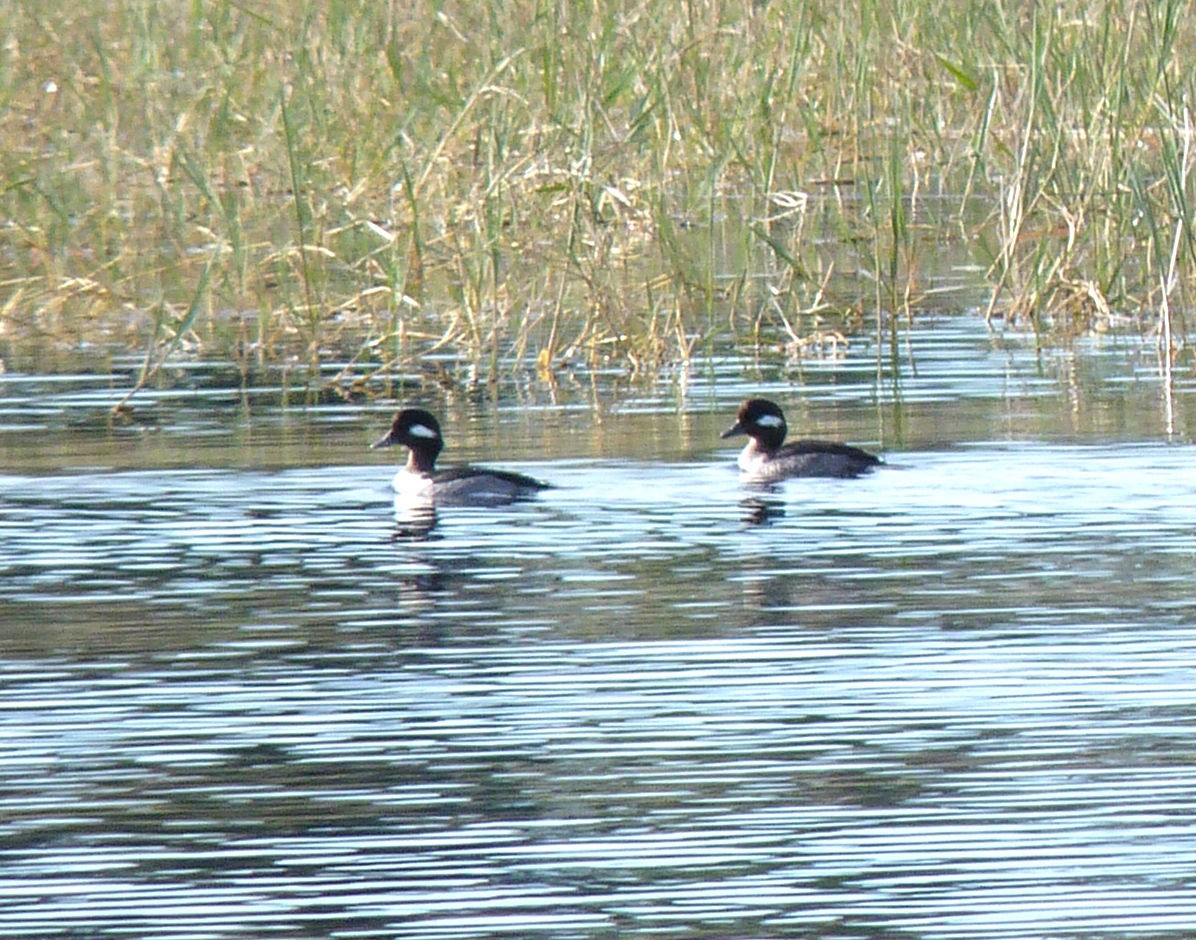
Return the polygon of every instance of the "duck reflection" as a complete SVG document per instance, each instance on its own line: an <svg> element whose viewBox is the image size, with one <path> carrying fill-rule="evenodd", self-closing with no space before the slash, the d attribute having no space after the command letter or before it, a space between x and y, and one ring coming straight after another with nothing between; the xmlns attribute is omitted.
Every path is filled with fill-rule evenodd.
<svg viewBox="0 0 1196 940"><path fill-rule="evenodd" d="M397 495L394 501L394 514L395 524L391 537L392 541L423 541L441 537L433 534L438 518L435 502L430 498L415 500Z"/></svg>
<svg viewBox="0 0 1196 940"><path fill-rule="evenodd" d="M752 486L754 493L741 499L739 505L742 511L741 520L744 525L753 526L768 525L785 516L786 512L783 500L773 494L777 493L777 488L772 486Z"/></svg>

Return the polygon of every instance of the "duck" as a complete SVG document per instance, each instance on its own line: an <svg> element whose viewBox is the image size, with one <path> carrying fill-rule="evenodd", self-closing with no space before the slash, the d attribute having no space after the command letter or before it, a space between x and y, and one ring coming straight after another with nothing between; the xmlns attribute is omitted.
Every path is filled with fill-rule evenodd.
<svg viewBox="0 0 1196 940"><path fill-rule="evenodd" d="M372 445L372 449L401 445L408 449L408 459L395 475L393 482L397 502L489 506L504 505L530 498L540 491L549 488L548 484L516 472L463 465L437 472L435 463L445 444L439 423L433 414L421 408L403 408L397 412L387 433Z"/></svg>
<svg viewBox="0 0 1196 940"><path fill-rule="evenodd" d="M749 440L739 455L737 462L743 482L767 484L794 477L818 477L851 478L867 472L883 463L879 457L850 445L831 441L804 439L785 443L787 425L782 409L773 401L763 398L749 398L739 408L735 424L721 434L721 439L747 434Z"/></svg>

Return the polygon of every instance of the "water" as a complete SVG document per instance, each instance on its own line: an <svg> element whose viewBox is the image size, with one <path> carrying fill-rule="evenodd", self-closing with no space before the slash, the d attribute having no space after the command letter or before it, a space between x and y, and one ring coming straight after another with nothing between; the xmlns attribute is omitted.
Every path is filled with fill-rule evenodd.
<svg viewBox="0 0 1196 940"><path fill-rule="evenodd" d="M444 401L452 460L492 455L556 484L541 500L511 508L445 511L423 539L397 528L388 499L389 463L364 448L386 426L389 404L278 409L262 399L175 387L148 396L138 428L98 431L93 411L109 394L91 378L50 384L6 376L0 414L0 932L5 936L310 937L1190 937L1196 934L1196 715L1194 385L1181 383L1167 409L1147 357L1112 341L1043 356L1027 341L996 344L972 323L919 331L911 342L919 370L877 386L866 345L845 361L761 370L740 362L587 403L588 390L513 391L514 402ZM745 391L774 394L796 423L886 451L887 468L857 481L793 481L771 494L741 491L719 434Z"/></svg>

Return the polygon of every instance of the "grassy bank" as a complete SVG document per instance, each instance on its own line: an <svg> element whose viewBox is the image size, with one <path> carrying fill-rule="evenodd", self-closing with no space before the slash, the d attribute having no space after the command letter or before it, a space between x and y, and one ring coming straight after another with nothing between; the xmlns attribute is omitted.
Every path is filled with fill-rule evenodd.
<svg viewBox="0 0 1196 940"><path fill-rule="evenodd" d="M17 0L0 24L0 213L0 354L49 368L60 350L138 350L150 371L169 357L214 356L245 364L347 361L347 383L383 369L411 370L428 351L451 353L487 374L501 363L611 362L648 369L726 346L802 349L836 334L945 305L935 290L944 251L969 258L986 313L1023 318L1041 330L1076 331L1133 321L1178 350L1196 281L1192 114L1196 26L1177 0L930 4L885 0L588 4L543 0L377 3L83 1L61 7Z"/></svg>

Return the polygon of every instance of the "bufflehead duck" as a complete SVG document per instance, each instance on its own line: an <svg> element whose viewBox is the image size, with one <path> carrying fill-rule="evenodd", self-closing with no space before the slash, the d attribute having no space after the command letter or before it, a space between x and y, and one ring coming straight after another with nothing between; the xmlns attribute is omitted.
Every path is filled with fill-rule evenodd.
<svg viewBox="0 0 1196 940"><path fill-rule="evenodd" d="M395 475L393 485L397 500L430 502L439 505L501 505L530 497L549 485L519 473L460 465L437 473L434 462L445 444L436 417L423 409L405 408L398 412L388 433L371 446L375 448L403 445L409 449L408 461Z"/></svg>
<svg viewBox="0 0 1196 940"><path fill-rule="evenodd" d="M738 457L738 465L745 479L757 483L769 483L792 477L854 477L880 464L881 460L872 454L846 444L817 440L799 440L784 444L787 428L782 410L773 402L759 397L744 401L738 412L736 423L721 435L722 439L745 434L751 438Z"/></svg>

